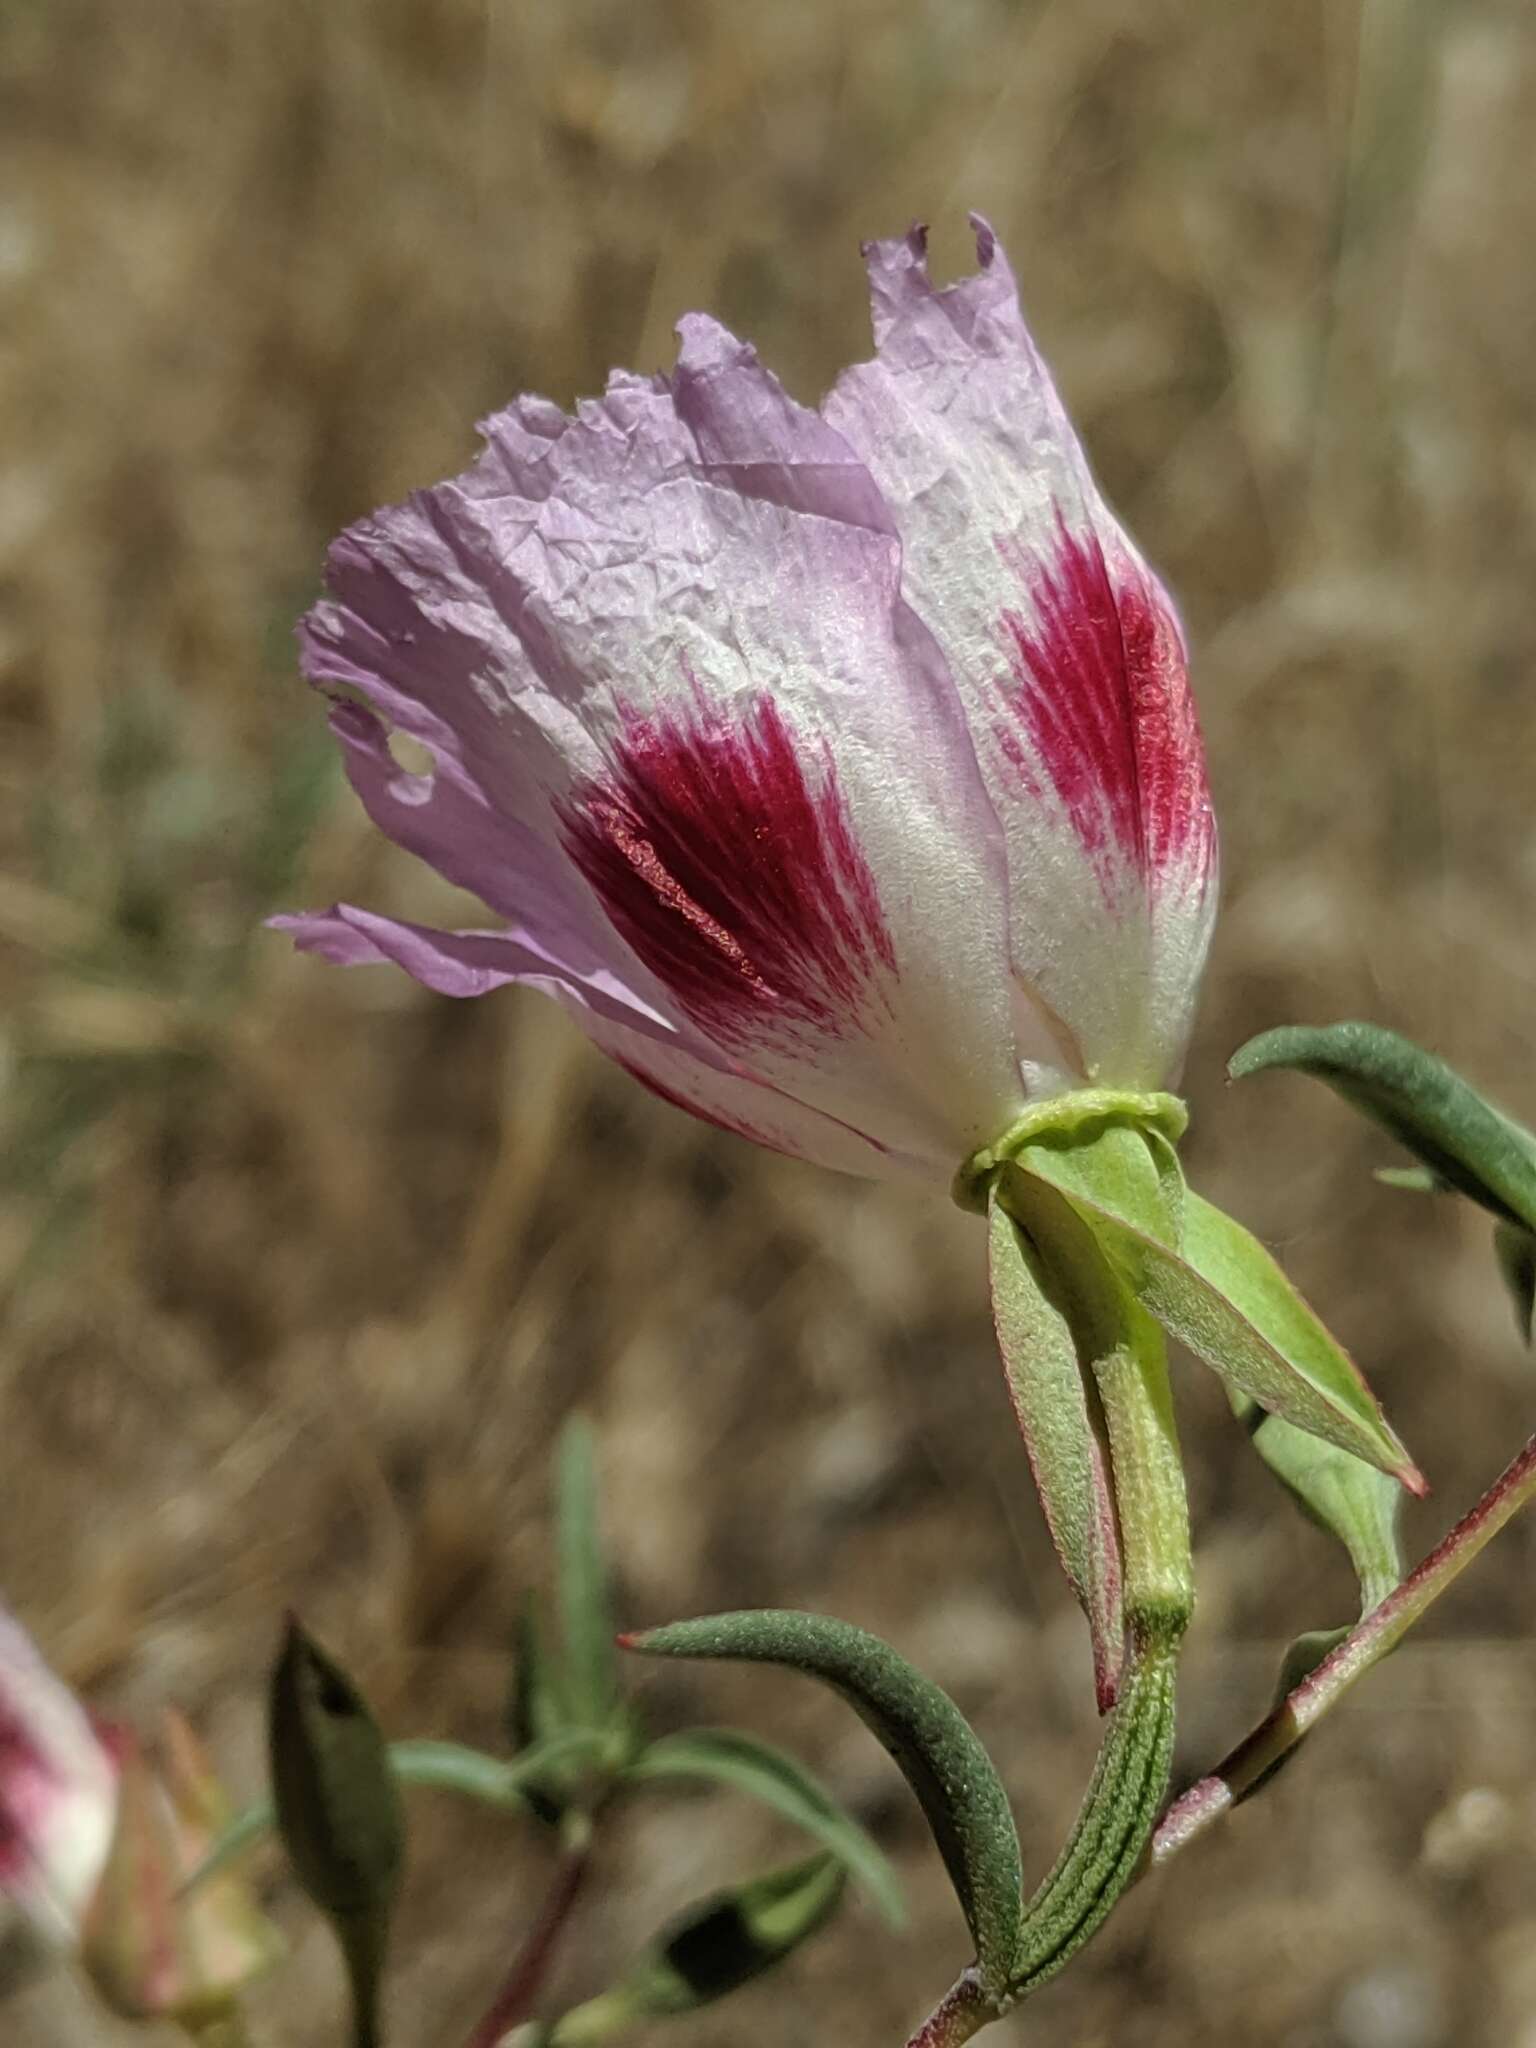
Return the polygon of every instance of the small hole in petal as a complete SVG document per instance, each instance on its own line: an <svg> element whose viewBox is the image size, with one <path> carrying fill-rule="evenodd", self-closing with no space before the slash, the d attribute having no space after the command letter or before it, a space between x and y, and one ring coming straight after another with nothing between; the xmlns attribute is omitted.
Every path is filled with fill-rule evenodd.
<svg viewBox="0 0 1536 2048"><path fill-rule="evenodd" d="M388 736L388 745L392 758L405 773L415 777L430 777L435 764L431 752L423 743L404 733L392 729Z"/></svg>

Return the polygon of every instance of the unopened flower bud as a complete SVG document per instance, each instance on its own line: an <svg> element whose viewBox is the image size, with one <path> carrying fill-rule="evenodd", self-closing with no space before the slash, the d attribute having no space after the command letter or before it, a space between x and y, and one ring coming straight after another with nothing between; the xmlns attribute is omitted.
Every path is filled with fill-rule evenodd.
<svg viewBox="0 0 1536 2048"><path fill-rule="evenodd" d="M48 1953L68 1953L78 1942L81 1919L102 1871L112 1833L118 1786L115 1760L81 1704L49 1668L23 1628L0 1607L0 1943L6 1950L7 1975Z"/></svg>
<svg viewBox="0 0 1536 2048"><path fill-rule="evenodd" d="M117 1825L101 1882L86 1921L82 1959L98 1993L113 2010L130 2019L171 2018L193 2028L228 2010L246 1986L275 1959L280 1942L242 1877L220 1871L189 1890L185 1886L229 1817L226 1804L202 1747L181 1716L167 1712L154 1761L133 1736L124 1741Z"/></svg>

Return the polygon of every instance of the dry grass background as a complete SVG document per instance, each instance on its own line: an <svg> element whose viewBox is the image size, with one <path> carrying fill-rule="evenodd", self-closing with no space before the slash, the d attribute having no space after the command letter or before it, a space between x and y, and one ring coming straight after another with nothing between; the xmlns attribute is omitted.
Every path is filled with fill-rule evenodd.
<svg viewBox="0 0 1536 2048"><path fill-rule="evenodd" d="M1530 1427L1531 1391L1477 1217L1377 1189L1378 1144L1319 1091L1278 1078L1223 1092L1225 1053L1264 1024L1366 1013L1430 1042L1530 1116L1536 960L1536 354L1536 23L1522 0L1302 0L1278 9L1184 0L345 0L9 0L0 10L0 815L6 1126L0 1209L0 1579L66 1671L116 1709L190 1704L240 1787L258 1782L257 1692L280 1608L291 1601L355 1664L398 1732L493 1735L513 1598L542 1572L545 1460L558 1418L580 1402L599 1420L628 1619L764 1601L830 1609L886 1633L959 1694L1006 1769L1036 1868L1062 1835L1094 1745L1076 1616L1053 1572L993 1366L974 1223L912 1195L838 1183L697 1128L610 1074L536 998L451 1006L386 973L336 974L256 929L262 912L338 895L433 916L444 892L370 837L337 781L286 637L336 525L465 459L471 420L519 388L590 391L611 362L663 364L675 315L704 304L740 325L805 396L868 343L856 241L930 217L941 264L965 264L964 207L992 213L1105 482L1186 607L1226 836L1226 910L1190 1068L1192 1174L1265 1233L1366 1364L1438 1488L1409 1525L1421 1549ZM1529 1637L1536 1534L1519 1528L1271 1794L1134 1897L1080 1965L996 2038L1138 2048L1176 2042L1363 2048L1536 2045L1536 1660ZM894 2042L962 1958L962 1933L920 1826L869 1738L807 1686L702 1671L641 1678L657 1719L735 1717L802 1748L901 1858L915 1917L898 1943L855 1911L783 1976L677 2031L702 2047ZM1181 1373L1202 1600L1185 1682L1183 1766L1207 1763L1262 1704L1282 1640L1347 1612L1346 1575L1249 1458L1207 1378ZM400 2044L457 2042L538 1890L539 1853L423 1805L394 1995ZM725 1804L637 1815L616 1841L569 1980L578 1989L677 1901L781 1848L770 1824ZM306 2048L339 2038L332 1957L287 1898L297 1960L264 1998L269 2040ZM104 2048L120 2036L60 1984L5 2011L20 2048Z"/></svg>

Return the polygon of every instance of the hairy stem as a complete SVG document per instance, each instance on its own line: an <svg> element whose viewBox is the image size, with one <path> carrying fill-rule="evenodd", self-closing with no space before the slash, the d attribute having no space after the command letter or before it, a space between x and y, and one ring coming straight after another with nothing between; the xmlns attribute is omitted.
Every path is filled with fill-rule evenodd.
<svg viewBox="0 0 1536 2048"><path fill-rule="evenodd" d="M998 2016L997 2009L983 1991L976 1970L967 1969L931 2015L909 2039L906 2048L958 2048Z"/></svg>
<svg viewBox="0 0 1536 2048"><path fill-rule="evenodd" d="M1157 1826L1153 1839L1153 1862L1164 1863L1241 1800L1257 1789L1304 1736L1366 1672L1388 1654L1507 1522L1536 1496L1536 1440L1534 1436L1483 1496L1399 1588L1376 1606L1315 1670L1297 1686L1221 1764L1174 1803Z"/></svg>
<svg viewBox="0 0 1536 2048"><path fill-rule="evenodd" d="M1081 1815L1063 1854L1027 1908L1010 1985L1013 1999L1024 1998L1055 1976L1103 1924L1136 1873L1166 1791L1173 1746L1176 1654L1174 1645L1134 1646Z"/></svg>
<svg viewBox="0 0 1536 2048"><path fill-rule="evenodd" d="M1116 1505L1120 1523L1129 1647L1120 1692L1076 1826L1055 1866L1026 1908L1010 1978L1011 1998L1024 1998L1059 1972L1102 1924L1137 1872L1166 1792L1173 1748L1177 1656L1194 1598L1186 1499L1161 1334L1135 1303L1125 1301L1122 1341L1101 1351L1094 1368L1109 1437Z"/></svg>

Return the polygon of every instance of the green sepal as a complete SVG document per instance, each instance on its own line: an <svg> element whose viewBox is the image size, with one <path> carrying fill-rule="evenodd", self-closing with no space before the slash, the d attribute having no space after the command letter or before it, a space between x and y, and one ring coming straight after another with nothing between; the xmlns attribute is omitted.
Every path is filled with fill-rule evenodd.
<svg viewBox="0 0 1536 2048"><path fill-rule="evenodd" d="M1292 1068L1324 1081L1359 1111L1392 1134L1442 1182L1470 1197L1502 1220L1536 1231L1536 1137L1487 1101L1444 1062L1395 1032L1363 1022L1345 1022L1325 1027L1281 1027L1250 1040L1230 1059L1228 1071L1235 1080L1269 1068Z"/></svg>
<svg viewBox="0 0 1536 2048"><path fill-rule="evenodd" d="M1060 1187L1088 1221L1135 1296L1168 1333L1264 1409L1400 1478L1412 1491L1423 1491L1423 1482L1352 1361L1294 1289L1269 1253L1240 1225L1186 1189L1180 1194L1177 1222L1169 1216L1168 1176L1140 1135L1111 1130L1112 1143L1070 1148L1034 1143L1020 1153L1017 1166ZM1134 1135L1141 1154L1124 1141Z"/></svg>
<svg viewBox="0 0 1536 2048"><path fill-rule="evenodd" d="M720 1786L749 1796L794 1824L831 1852L863 1887L889 1925L899 1930L906 1918L900 1888L892 1866L867 1832L837 1804L805 1766L772 1746L732 1730L703 1728L658 1738L646 1746L624 1773L630 1783L689 1781Z"/></svg>
<svg viewBox="0 0 1536 2048"><path fill-rule="evenodd" d="M1134 1295L1094 1220L1064 1185L1113 1184L1116 1204L1145 1214L1153 1228L1171 1227L1158 1172L1140 1133L1114 1127L1081 1149L1051 1155L1051 1178L1030 1168L1039 1155L1033 1146L999 1171L996 1199L1034 1245L1055 1301L1070 1327L1078 1358L1090 1373L1105 1427L1124 1617L1131 1635L1177 1640L1186 1628L1193 1598L1186 1495L1162 1332Z"/></svg>
<svg viewBox="0 0 1536 2048"><path fill-rule="evenodd" d="M664 1656L761 1662L798 1670L831 1686L855 1709L896 1762L923 1809L973 1935L980 1971L989 1991L1005 1985L1023 1899L1021 1855L1014 1823L1002 1782L975 1733L948 1695L874 1635L830 1617L787 1611L749 1611L699 1618L622 1639L627 1648Z"/></svg>
<svg viewBox="0 0 1536 2048"><path fill-rule="evenodd" d="M1260 1456L1314 1523L1338 1539L1350 1557L1360 1584L1362 1613L1368 1612L1401 1583L1403 1572L1399 1533L1402 1489L1398 1481L1347 1452L1259 1408L1248 1396L1228 1389L1233 1411L1247 1430Z"/></svg>
<svg viewBox="0 0 1536 2048"><path fill-rule="evenodd" d="M721 1891L685 1911L662 1932L613 1988L562 2016L542 2037L554 2048L590 2048L637 2022L694 2011L718 2001L781 1963L824 1926L840 1902L848 1874L837 1856L823 1851L809 1859Z"/></svg>
<svg viewBox="0 0 1536 2048"><path fill-rule="evenodd" d="M403 1815L385 1744L365 1699L348 1675L290 1618L270 1688L270 1760L277 1825L295 1875L307 1895L332 1923L345 1957L352 1986L355 2048L372 2048L378 2037L378 1992L404 1851Z"/></svg>
<svg viewBox="0 0 1536 2048"><path fill-rule="evenodd" d="M1035 1175L1175 1252L1181 1244L1187 1191L1174 1147L1161 1132L1110 1121L1073 1133L1051 1129L1019 1150L1014 1163Z"/></svg>
<svg viewBox="0 0 1536 2048"><path fill-rule="evenodd" d="M1156 1132L1170 1153L1187 1128L1188 1111L1180 1099L1164 1093L1147 1094L1107 1089L1085 1089L1047 1098L1031 1105L997 1140L973 1154L960 1168L950 1189L957 1206L986 1214L990 1186L999 1166L1016 1158L1027 1145L1043 1143L1076 1148L1112 1127L1147 1136Z"/></svg>
<svg viewBox="0 0 1536 2048"><path fill-rule="evenodd" d="M1226 1213L1191 1192L1185 1205L1184 1256L1191 1269L1211 1292L1210 1304L1220 1310L1208 1339L1213 1350L1228 1342L1245 1371L1229 1370L1230 1381L1282 1419L1401 1481L1411 1491L1423 1493L1425 1484L1355 1364L1292 1285L1267 1249ZM1178 1304L1188 1328L1175 1331L1190 1348L1199 1351L1205 1303L1192 1293ZM1266 1398L1271 1360L1278 1360L1287 1375L1277 1398ZM1306 1388L1307 1399L1296 1399L1297 1389Z"/></svg>
<svg viewBox="0 0 1536 2048"><path fill-rule="evenodd" d="M1010 1396L1054 1547L1089 1626L1097 1700L1101 1714L1113 1706L1123 1654L1125 1627L1119 1535L1099 1401L1050 1263L1004 1204L998 1174L990 1194L990 1282L994 1324Z"/></svg>

